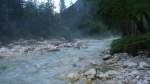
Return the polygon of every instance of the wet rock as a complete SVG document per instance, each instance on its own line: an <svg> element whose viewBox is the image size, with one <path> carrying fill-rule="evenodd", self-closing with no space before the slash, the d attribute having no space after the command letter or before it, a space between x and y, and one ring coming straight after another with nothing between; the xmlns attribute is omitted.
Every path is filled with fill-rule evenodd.
<svg viewBox="0 0 150 84"><path fill-rule="evenodd" d="M137 81L137 84L150 84L150 82L149 82L146 80L139 79L141 80Z"/></svg>
<svg viewBox="0 0 150 84"><path fill-rule="evenodd" d="M129 67L137 67L137 63L129 61L125 61L124 64L125 65Z"/></svg>
<svg viewBox="0 0 150 84"><path fill-rule="evenodd" d="M92 83L95 84L125 84L123 83L122 82L121 80L110 80L104 81L100 80L96 80Z"/></svg>
<svg viewBox="0 0 150 84"><path fill-rule="evenodd" d="M110 59L103 62L105 63L103 64L110 65L117 63L118 62L114 59Z"/></svg>
<svg viewBox="0 0 150 84"><path fill-rule="evenodd" d="M53 51L59 51L59 48L56 46L48 46L50 47L44 49L48 49L46 50L50 52Z"/></svg>
<svg viewBox="0 0 150 84"><path fill-rule="evenodd" d="M87 79L86 78L82 78L75 83L76 84L87 84Z"/></svg>
<svg viewBox="0 0 150 84"><path fill-rule="evenodd" d="M110 49L108 49L103 52L105 54L110 54Z"/></svg>
<svg viewBox="0 0 150 84"><path fill-rule="evenodd" d="M75 43L74 44L74 48L79 48L77 49L86 48L88 47L84 44L86 43L81 42L77 42Z"/></svg>
<svg viewBox="0 0 150 84"><path fill-rule="evenodd" d="M79 56L78 61L80 61L84 60L84 57L80 57Z"/></svg>
<svg viewBox="0 0 150 84"><path fill-rule="evenodd" d="M143 80L143 84L150 84L150 82L147 80Z"/></svg>
<svg viewBox="0 0 150 84"><path fill-rule="evenodd" d="M148 72L149 75L150 73L150 71L146 71Z"/></svg>
<svg viewBox="0 0 150 84"><path fill-rule="evenodd" d="M0 55L0 59L6 58L5 57L5 56Z"/></svg>
<svg viewBox="0 0 150 84"><path fill-rule="evenodd" d="M139 64L139 68L150 68L150 64L149 66L146 62L140 62Z"/></svg>
<svg viewBox="0 0 150 84"><path fill-rule="evenodd" d="M103 59L105 61L111 59L113 57L109 54L108 54L104 56Z"/></svg>
<svg viewBox="0 0 150 84"><path fill-rule="evenodd" d="M24 50L25 53L32 52L36 49L33 47L30 48L26 48L28 49Z"/></svg>
<svg viewBox="0 0 150 84"><path fill-rule="evenodd" d="M110 80L111 78L108 73L100 72L97 74L98 79L101 80Z"/></svg>
<svg viewBox="0 0 150 84"><path fill-rule="evenodd" d="M72 64L73 67L78 67L78 65L76 64Z"/></svg>
<svg viewBox="0 0 150 84"><path fill-rule="evenodd" d="M110 76L113 75L118 75L119 73L119 71L111 70L110 70L106 73L109 74Z"/></svg>
<svg viewBox="0 0 150 84"><path fill-rule="evenodd" d="M137 76L140 72L136 70L134 70L130 73L128 74L131 76Z"/></svg>
<svg viewBox="0 0 150 84"><path fill-rule="evenodd" d="M78 72L74 72L69 74L66 76L66 78L67 80L72 81L76 81L80 79L80 74Z"/></svg>
<svg viewBox="0 0 150 84"><path fill-rule="evenodd" d="M128 53L117 53L119 54L114 54L114 57L118 57L118 60L124 61L128 59L129 57Z"/></svg>
<svg viewBox="0 0 150 84"><path fill-rule="evenodd" d="M72 47L73 46L72 43L66 43L65 42L64 47Z"/></svg>
<svg viewBox="0 0 150 84"><path fill-rule="evenodd" d="M89 79L91 79L95 78L96 74L96 69L89 69L89 70L84 73L84 75Z"/></svg>

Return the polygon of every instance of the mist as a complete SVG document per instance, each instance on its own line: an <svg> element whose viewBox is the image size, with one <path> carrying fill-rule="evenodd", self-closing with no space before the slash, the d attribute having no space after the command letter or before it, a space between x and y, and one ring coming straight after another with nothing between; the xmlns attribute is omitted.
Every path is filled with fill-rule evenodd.
<svg viewBox="0 0 150 84"><path fill-rule="evenodd" d="M95 8L92 3L81 0L70 2L70 4L64 0L62 0L59 2L55 2L52 0L45 1L41 4L40 2L35 0L33 1L25 0L18 2L16 1L13 6L7 3L9 1L4 1L4 3L3 4L7 5L2 7L1 11L5 11L4 14L0 14L1 20L0 37L1 41L8 42L13 40L26 39L43 39L60 38L64 38L68 40L71 40L75 38L85 38L94 36L96 37L100 37L99 33L100 34L102 35L103 30L106 29L104 24L100 23L101 25L95 27L89 23L88 24L89 21L93 22L94 17L93 16L95 12ZM8 10L13 10L11 11Z"/></svg>

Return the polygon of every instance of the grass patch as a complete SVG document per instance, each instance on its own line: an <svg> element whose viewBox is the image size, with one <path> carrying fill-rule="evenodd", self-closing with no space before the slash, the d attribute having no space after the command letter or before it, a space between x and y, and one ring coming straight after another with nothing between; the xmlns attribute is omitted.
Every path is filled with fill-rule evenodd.
<svg viewBox="0 0 150 84"><path fill-rule="evenodd" d="M146 34L134 36L127 36L120 39L114 40L111 45L111 52L112 54L117 53L124 53L124 52L134 55L136 55L138 51L148 51L149 53L150 49L150 33L146 33Z"/></svg>

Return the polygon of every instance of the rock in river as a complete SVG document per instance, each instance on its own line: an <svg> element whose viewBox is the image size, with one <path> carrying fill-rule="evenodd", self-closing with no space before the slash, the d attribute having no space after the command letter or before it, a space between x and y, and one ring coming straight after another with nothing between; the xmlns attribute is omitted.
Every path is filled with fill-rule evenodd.
<svg viewBox="0 0 150 84"><path fill-rule="evenodd" d="M113 57L109 54L108 54L104 56L103 59L103 60L107 60L112 58Z"/></svg>
<svg viewBox="0 0 150 84"><path fill-rule="evenodd" d="M79 80L80 76L81 75L77 72L73 72L69 74L66 76L67 81L68 80L71 81L75 81Z"/></svg>
<svg viewBox="0 0 150 84"><path fill-rule="evenodd" d="M84 75L89 79L91 79L95 78L96 74L96 69L89 69L89 70L84 73Z"/></svg>

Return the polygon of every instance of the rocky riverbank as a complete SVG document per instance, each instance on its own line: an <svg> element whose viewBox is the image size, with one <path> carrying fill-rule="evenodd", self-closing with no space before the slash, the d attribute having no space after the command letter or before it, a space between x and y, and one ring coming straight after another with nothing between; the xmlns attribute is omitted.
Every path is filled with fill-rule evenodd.
<svg viewBox="0 0 150 84"><path fill-rule="evenodd" d="M80 73L85 70L86 72L89 68L90 69L94 67L85 67L89 65L93 66L95 64L99 64L103 61L100 61L102 57L100 56L99 56L101 52L110 47L110 43L116 38L109 38L105 39L78 39L71 42L63 41L64 40L59 40L31 41L30 42L26 41L15 43L17 42L12 43L8 46L0 47L2 48L6 48L2 51L6 54L4 54L4 59L3 56L0 60L0 83L3 84L53 84L68 84L68 81L63 80L68 78L64 76L70 76L71 78L73 74L74 76L74 73L69 75L69 73L76 71L76 72L81 71ZM19 55L18 52L13 51L12 55L10 54L11 50L27 51L28 52L24 52ZM54 45L52 46L56 47L56 45L58 50L51 50L51 46L48 45ZM50 52L46 50L50 48ZM75 75L79 77L81 76L77 75ZM32 51L31 47L32 48L34 49ZM5 55L8 54L8 57ZM88 71L87 74L89 73Z"/></svg>
<svg viewBox="0 0 150 84"><path fill-rule="evenodd" d="M126 53L120 53L112 55L111 55L109 50L110 44L114 38L109 38L111 39L97 40L90 39L82 40L75 40L71 42L68 42L64 40L57 40L35 41L24 41L16 42L12 43L7 46L2 46L0 49L0 55L1 59L0 64L0 83L6 84L10 84L10 82L13 84L35 84L33 83L40 84L69 84L67 83L76 84L150 84L150 59L147 54L141 52L140 51L138 56L134 57ZM8 57L8 59L2 59L6 57Z"/></svg>
<svg viewBox="0 0 150 84"><path fill-rule="evenodd" d="M70 73L67 75L66 75L65 79L70 82L74 84L150 84L150 60L149 56L143 53L141 53L137 56L135 57L128 55L130 54L124 53L119 53L114 55L110 55L109 52L109 50L105 51L99 56L103 56L102 60L104 60L99 64L91 64L86 67L86 69L79 71Z"/></svg>
<svg viewBox="0 0 150 84"><path fill-rule="evenodd" d="M42 54L50 52L58 51L62 48L68 47L66 48L70 48L69 47L80 49L81 48L87 48L87 47L84 42L83 42L79 40L75 40L71 42L65 41L67 40L52 39L50 40L39 41L33 40L22 40L15 42L13 42L7 45L3 46L0 47L0 58L4 58L16 56L30 56L34 54L34 55L38 54Z"/></svg>

